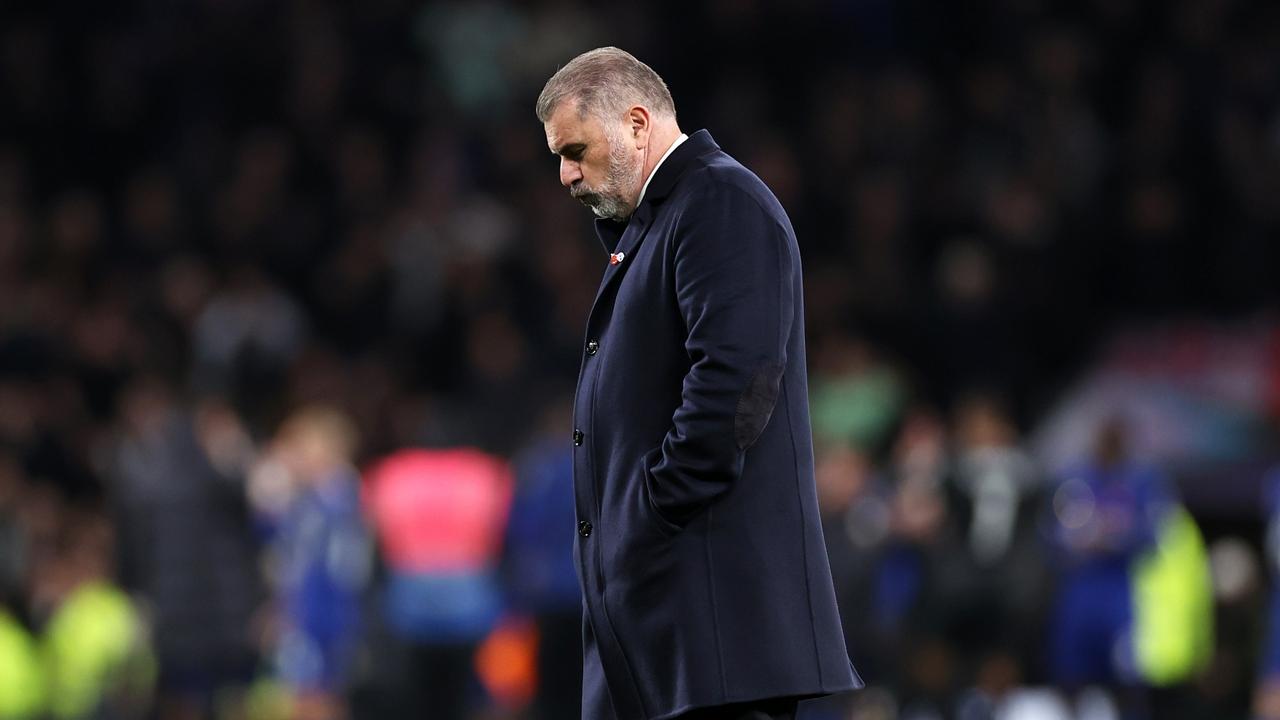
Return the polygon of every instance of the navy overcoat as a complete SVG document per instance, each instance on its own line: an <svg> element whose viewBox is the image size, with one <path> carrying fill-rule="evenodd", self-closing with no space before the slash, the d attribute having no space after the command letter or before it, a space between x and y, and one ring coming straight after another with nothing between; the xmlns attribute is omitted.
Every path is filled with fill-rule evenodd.
<svg viewBox="0 0 1280 720"><path fill-rule="evenodd" d="M656 720L674 717L691 709L767 698L829 694L862 686L847 657L818 513L808 408L800 259L793 229L781 205L761 180L721 150L705 129L692 135L660 165L628 224L597 220L597 230L610 256L587 326L575 405L573 438L577 522L575 556L584 595L584 720Z"/></svg>

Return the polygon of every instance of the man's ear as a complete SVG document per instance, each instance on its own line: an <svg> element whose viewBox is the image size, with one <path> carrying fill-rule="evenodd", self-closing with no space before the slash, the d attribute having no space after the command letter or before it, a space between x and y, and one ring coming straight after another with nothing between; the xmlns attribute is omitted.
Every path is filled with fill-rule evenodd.
<svg viewBox="0 0 1280 720"><path fill-rule="evenodd" d="M627 127L634 140L636 149L643 149L647 146L652 126L652 118L647 108L637 105L632 107L627 111L626 120Z"/></svg>

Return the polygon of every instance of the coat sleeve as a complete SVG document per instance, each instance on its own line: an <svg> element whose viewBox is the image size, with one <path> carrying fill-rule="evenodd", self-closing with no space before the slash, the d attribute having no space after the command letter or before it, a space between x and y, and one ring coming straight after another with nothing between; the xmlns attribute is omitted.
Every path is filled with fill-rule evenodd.
<svg viewBox="0 0 1280 720"><path fill-rule="evenodd" d="M678 226L674 240L674 280L679 309L686 328L685 346L691 365L683 380L681 402L660 447L646 455L650 499L657 512L667 521L682 525L730 487L741 475L745 453L763 431L773 411L786 361L786 347L794 315L794 272L789 235L779 221L743 188L713 181L695 197Z"/></svg>

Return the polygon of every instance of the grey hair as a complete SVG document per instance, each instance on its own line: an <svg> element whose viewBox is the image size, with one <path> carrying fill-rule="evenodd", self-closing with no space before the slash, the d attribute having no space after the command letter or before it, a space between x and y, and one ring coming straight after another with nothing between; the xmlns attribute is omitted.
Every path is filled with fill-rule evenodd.
<svg viewBox="0 0 1280 720"><path fill-rule="evenodd" d="M603 47L583 53L558 70L547 82L537 101L536 114L539 120L545 124L563 101L573 99L577 101L579 115L584 118L589 112L604 120L617 119L632 105L641 104L654 113L675 117L675 109L671 94L662 78L647 65L625 51L615 47Z"/></svg>

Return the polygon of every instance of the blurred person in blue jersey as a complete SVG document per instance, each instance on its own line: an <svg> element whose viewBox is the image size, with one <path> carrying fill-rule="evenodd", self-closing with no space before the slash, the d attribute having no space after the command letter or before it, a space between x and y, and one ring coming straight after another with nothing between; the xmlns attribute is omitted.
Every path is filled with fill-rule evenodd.
<svg viewBox="0 0 1280 720"><path fill-rule="evenodd" d="M779 200L760 178L724 152L706 130L683 134L670 92L659 74L627 52L608 46L579 55L550 77L535 107L566 190L591 210L608 260L587 327L574 410L573 440L577 540L574 553L585 599L583 716L595 720L793 718L800 699L861 688L846 648L819 516L808 402L801 263L795 232Z"/></svg>
<svg viewBox="0 0 1280 720"><path fill-rule="evenodd" d="M1074 692L1092 684L1113 688L1129 713L1142 713L1145 703L1136 689L1142 681L1134 644L1135 612L1132 571L1135 562L1156 547L1161 520L1175 504L1167 479L1157 468L1133 457L1125 421L1113 417L1098 428L1092 457L1066 472L1053 493L1051 536L1060 568L1056 601L1050 617L1049 674L1054 683Z"/></svg>
<svg viewBox="0 0 1280 720"><path fill-rule="evenodd" d="M310 406L294 412L280 428L271 454L292 481L293 493L278 526L274 544L277 597L280 627L275 649L276 670L289 689L299 717L311 720L345 717L344 695L351 681L355 656L361 636L361 600L368 583L372 561L372 544L361 513L359 475L353 463L358 440L356 429L346 414L329 406Z"/></svg>
<svg viewBox="0 0 1280 720"><path fill-rule="evenodd" d="M544 415L541 430L515 460L516 484L505 540L503 565L506 590L512 611L533 616L538 630L537 673L538 682L534 702L534 717L540 720L557 720L578 717L581 695L581 636L582 602L573 560L573 538L574 504L572 451L563 438L571 426L569 399L554 404Z"/></svg>

